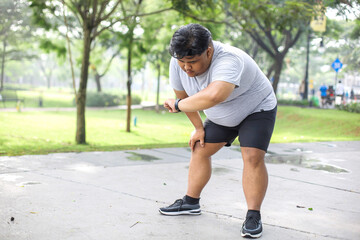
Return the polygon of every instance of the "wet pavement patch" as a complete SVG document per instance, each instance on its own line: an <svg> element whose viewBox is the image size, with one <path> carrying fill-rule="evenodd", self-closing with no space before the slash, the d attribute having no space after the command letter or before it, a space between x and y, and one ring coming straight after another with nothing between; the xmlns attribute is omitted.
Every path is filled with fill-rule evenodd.
<svg viewBox="0 0 360 240"><path fill-rule="evenodd" d="M318 159L310 158L304 155L278 155L274 154L276 155L265 156L265 161L266 163L275 164L288 164L311 169L316 170L321 170L333 173L348 173L349 171L343 168L329 164L324 163L320 160Z"/></svg>
<svg viewBox="0 0 360 240"><path fill-rule="evenodd" d="M231 172L232 171L234 170L232 170L227 168L217 167L213 167L212 169L212 173L216 175L219 175Z"/></svg>
<svg viewBox="0 0 360 240"><path fill-rule="evenodd" d="M283 150L286 152L295 152L308 153L312 153L312 151L310 150L306 150L302 148L295 148L291 149Z"/></svg>
<svg viewBox="0 0 360 240"><path fill-rule="evenodd" d="M126 158L133 161L148 161L161 160L160 158L150 155L137 153L135 152L125 152L132 155L127 157Z"/></svg>

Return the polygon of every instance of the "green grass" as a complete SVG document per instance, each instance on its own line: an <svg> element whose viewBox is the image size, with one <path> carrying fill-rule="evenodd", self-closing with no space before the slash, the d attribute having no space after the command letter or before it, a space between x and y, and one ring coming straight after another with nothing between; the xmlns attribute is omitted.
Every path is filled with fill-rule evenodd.
<svg viewBox="0 0 360 240"><path fill-rule="evenodd" d="M24 99L24 104L23 102L22 107L30 108L34 108L39 107L39 99L42 98L43 107L75 107L73 101L74 97L74 93L67 90L61 90L55 89L51 90L43 89L38 89L36 90L17 90L17 94L18 98ZM16 107L17 103L15 102L6 102L4 107L11 108Z"/></svg>
<svg viewBox="0 0 360 240"><path fill-rule="evenodd" d="M137 126L132 125L130 134L125 131L126 120L126 112L121 110L86 110L86 133L87 145L75 145L76 111L64 112L42 112L38 111L32 112L0 112L0 155L11 155L44 154L55 152L108 151L141 148L166 147L186 147L191 131L194 129L184 113L174 114L165 112L158 114L153 111L133 110L132 117L137 116ZM278 116L272 140L273 143L327 141L345 141L360 140L360 114L350 113L337 110L327 110L280 106L278 110Z"/></svg>
<svg viewBox="0 0 360 240"><path fill-rule="evenodd" d="M360 140L360 114L353 113L332 109L317 109L296 107L284 106L280 106L278 110L277 119L275 127L274 134L272 138L272 142L306 142L329 141L347 141Z"/></svg>

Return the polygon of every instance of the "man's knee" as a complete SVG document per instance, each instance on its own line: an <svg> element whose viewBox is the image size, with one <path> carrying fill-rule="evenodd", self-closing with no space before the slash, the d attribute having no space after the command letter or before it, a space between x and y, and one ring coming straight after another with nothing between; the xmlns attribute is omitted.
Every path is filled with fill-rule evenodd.
<svg viewBox="0 0 360 240"><path fill-rule="evenodd" d="M256 148L252 148L246 147L241 149L242 154L244 163L246 165L248 165L252 167L256 167L260 165L264 164L264 160L265 152L262 150Z"/></svg>

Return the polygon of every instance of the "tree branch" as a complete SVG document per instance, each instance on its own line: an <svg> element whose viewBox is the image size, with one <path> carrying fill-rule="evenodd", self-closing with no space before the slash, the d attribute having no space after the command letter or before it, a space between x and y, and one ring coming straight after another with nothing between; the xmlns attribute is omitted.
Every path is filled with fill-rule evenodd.
<svg viewBox="0 0 360 240"><path fill-rule="evenodd" d="M76 7L74 2L73 1L69 1L73 4L72 5L67 3L64 4L69 8L71 12L73 12L74 15L78 21L81 27L82 23L78 15L79 13L78 9ZM75 9L74 7L75 5Z"/></svg>
<svg viewBox="0 0 360 240"><path fill-rule="evenodd" d="M100 17L97 22L97 25L101 23L99 22L101 22L109 18L117 8L120 3L121 2L123 1L119 0L118 0L113 8L114 9L111 9L109 13L103 16L104 17L98 16Z"/></svg>
<svg viewBox="0 0 360 240"><path fill-rule="evenodd" d="M120 53L120 49L118 49L112 56L107 65L107 66L102 74L100 74L100 77L103 77L108 71L114 58Z"/></svg>
<svg viewBox="0 0 360 240"><path fill-rule="evenodd" d="M256 31L245 30L245 32L246 32L251 36L253 40L255 40L258 44L260 46L273 58L275 58L275 53L273 53L269 47L263 42L261 37L260 37Z"/></svg>
<svg viewBox="0 0 360 240"><path fill-rule="evenodd" d="M102 28L97 32L94 34L94 38L95 37L99 35L104 31L112 27L115 23L119 22L124 21L133 17L142 17L151 15L156 14L167 11L172 10L174 9L172 8L165 8L167 9L163 9L156 11L148 13L141 14L135 15L130 15L120 19L117 19L116 21L109 23L111 24L107 26Z"/></svg>
<svg viewBox="0 0 360 240"><path fill-rule="evenodd" d="M91 27L95 27L96 29L96 24L95 26L96 20L96 16L98 4L98 1L97 0L93 0L92 13L90 18L91 26Z"/></svg>
<svg viewBox="0 0 360 240"><path fill-rule="evenodd" d="M187 13L184 11L182 11L178 9L172 9L186 16L198 21L203 22L208 22L218 24L226 24L226 22L224 21L218 21L211 19L203 19L191 14Z"/></svg>
<svg viewBox="0 0 360 240"><path fill-rule="evenodd" d="M265 29L261 24L258 19L254 16L253 17L255 20L260 29L265 33L265 35L269 40L269 41L275 52L276 53L278 53L278 47L274 40L273 36L271 34L271 28L269 29Z"/></svg>

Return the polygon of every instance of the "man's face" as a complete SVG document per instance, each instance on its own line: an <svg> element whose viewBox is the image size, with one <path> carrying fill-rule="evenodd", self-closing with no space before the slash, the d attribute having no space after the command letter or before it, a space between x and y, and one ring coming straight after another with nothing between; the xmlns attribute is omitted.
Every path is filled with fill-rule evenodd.
<svg viewBox="0 0 360 240"><path fill-rule="evenodd" d="M194 77L200 75L206 71L209 67L211 62L212 55L212 51L213 52L211 47L210 47L206 50L202 53L203 54L192 56L186 56L180 59L178 59L178 64L181 68L181 69L187 73L189 77Z"/></svg>

